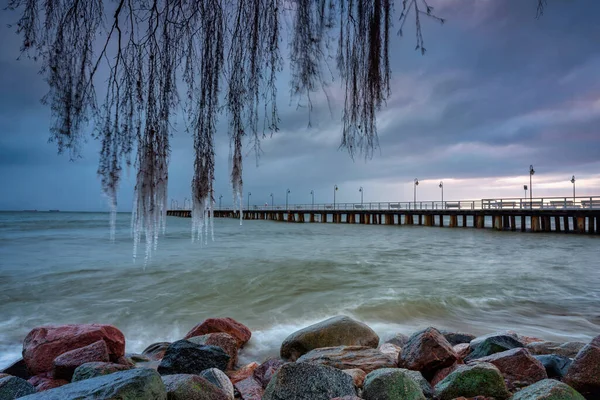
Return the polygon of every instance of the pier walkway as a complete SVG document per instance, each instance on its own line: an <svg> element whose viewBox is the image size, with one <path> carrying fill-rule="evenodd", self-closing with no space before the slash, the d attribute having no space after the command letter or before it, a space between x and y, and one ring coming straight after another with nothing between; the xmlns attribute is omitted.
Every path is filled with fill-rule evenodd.
<svg viewBox="0 0 600 400"><path fill-rule="evenodd" d="M596 234L600 235L600 196L571 198L493 199L435 202L396 202L308 204L254 206L246 207L242 212L242 218L248 220L265 220L302 223L327 223L407 225L489 228L500 230L540 232L567 232ZM215 217L228 218L240 218L239 210L218 207L213 211ZM191 210L176 209L167 211L167 216L191 217Z"/></svg>

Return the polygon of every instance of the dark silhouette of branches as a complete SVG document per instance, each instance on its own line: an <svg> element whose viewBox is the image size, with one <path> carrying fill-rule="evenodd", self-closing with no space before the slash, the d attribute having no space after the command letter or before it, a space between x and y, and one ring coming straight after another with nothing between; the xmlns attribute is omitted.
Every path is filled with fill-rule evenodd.
<svg viewBox="0 0 600 400"><path fill-rule="evenodd" d="M394 20L394 0L114 0L106 3L101 0L9 0L8 9L21 11L15 29L22 38L22 52L39 61L49 89L43 100L52 110L51 141L73 158L77 157L87 126L93 121L93 136L102 142L98 171L104 193L109 197L112 209L116 210L117 193L123 166L130 166L135 151L136 182L132 224L136 245L144 235L147 256L156 244L166 216L168 169L173 117L180 108L184 110L193 139L195 154L192 184L193 237L198 238L209 229L205 218L212 208L215 160L214 145L218 119L222 113L228 117L231 154L231 180L235 198L242 206L242 149L245 139L259 156L261 139L277 131L279 125L276 79L283 63L280 49L282 38L281 20L284 15L291 19L289 54L292 95L305 98L310 111L312 94L325 88L333 77L339 76L345 94L342 115L342 146L353 156L358 153L370 157L377 146L377 114L390 96L390 33ZM422 23L424 18L443 23L426 0L396 0L402 11L398 19L400 36L408 20L414 21L416 29L416 50L425 53ZM546 1L538 0L538 16L542 15Z"/></svg>

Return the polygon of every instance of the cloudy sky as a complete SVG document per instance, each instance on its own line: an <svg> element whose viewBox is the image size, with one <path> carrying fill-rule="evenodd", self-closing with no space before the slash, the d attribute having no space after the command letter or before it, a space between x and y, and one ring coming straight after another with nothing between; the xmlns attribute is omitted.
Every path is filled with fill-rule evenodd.
<svg viewBox="0 0 600 400"><path fill-rule="evenodd" d="M413 196L413 178L419 178L418 199L437 201L440 197L439 181L444 181L444 197L449 200L523 196L523 184L529 184L529 164L535 165L534 196L571 196L572 192L571 176L576 175L578 195L600 195L600 2L596 0L549 0L544 17L535 20L536 0L428 0L439 15L448 19L445 25L424 21L426 56L414 51L415 42L412 30L392 40L392 95L386 108L379 114L380 148L371 160L351 159L345 151L338 150L341 134L339 106L340 90L337 82L330 85L331 113L325 102L318 102L309 129L307 109L297 109L295 100L289 101L285 72L280 81L281 131L262 143L264 153L258 162L250 151L245 158L244 197L251 191L251 204L270 203L269 193L274 193L275 203L284 203L286 188L291 190L290 203L309 203L314 189L316 202L332 202L334 185L338 184L337 201L360 202L359 186L364 188L364 201L410 201ZM47 143L51 112L38 101L47 91L43 79L37 72L39 66L28 60L18 60L19 39L7 25L18 17L5 10L0 13L0 178L0 209L107 210L96 173L99 144L90 138L85 145L82 159L71 163L67 156L57 155L55 145ZM182 129L173 134L168 197L181 203L189 196L193 162L190 136ZM228 179L228 142L225 120L217 142L216 196L223 195L223 205L232 202ZM134 171L124 179L119 196L119 210L131 210Z"/></svg>

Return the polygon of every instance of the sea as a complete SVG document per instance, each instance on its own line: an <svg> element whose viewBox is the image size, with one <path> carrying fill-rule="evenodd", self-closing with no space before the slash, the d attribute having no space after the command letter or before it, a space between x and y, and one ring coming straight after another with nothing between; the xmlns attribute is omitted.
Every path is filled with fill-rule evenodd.
<svg viewBox="0 0 600 400"><path fill-rule="evenodd" d="M126 352L140 352L154 342L179 340L195 325L210 317L231 317L250 327L253 336L239 356L243 364L279 354L280 343L292 332L332 316L346 315L369 324L384 340L398 333L408 334L429 326L480 334L509 330L551 341L587 341L600 333L600 238L574 234L499 232L488 229L274 222L217 218L214 222L214 240L191 242L191 219L167 217L167 229L148 263L140 253L134 262L130 214L118 213L115 242L110 240L109 214L103 213L38 212L0 212L0 369L20 358L23 339L32 328L49 324L90 323L114 324L126 335Z"/></svg>

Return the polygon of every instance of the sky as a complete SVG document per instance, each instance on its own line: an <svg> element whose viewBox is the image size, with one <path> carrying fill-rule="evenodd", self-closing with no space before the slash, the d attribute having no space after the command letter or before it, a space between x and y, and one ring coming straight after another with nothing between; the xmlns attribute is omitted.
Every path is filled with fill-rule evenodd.
<svg viewBox="0 0 600 400"><path fill-rule="evenodd" d="M280 131L262 143L263 154L259 159L249 150L244 159L244 202L250 192L250 204L270 204L272 192L275 204L285 204L286 189L290 190L289 203L310 203L313 189L316 203L332 203L334 185L338 185L337 202L360 202L362 186L365 202L412 201L415 177L419 179L417 198L423 201L440 200L439 182L444 181L444 200L522 197L524 184L529 185L529 166L534 165L533 196L572 196L571 176L575 175L577 195L600 195L600 23L600 2L596 0L549 0L544 16L536 20L536 0L429 0L436 13L448 21L443 25L430 20L423 21L426 55L415 50L414 30L409 26L402 37L394 36L391 42L392 94L385 108L378 114L379 146L372 159L352 158L338 147L341 139L340 106L343 97L338 81L329 86L330 103L317 94L309 128L307 108L298 108L289 95L289 79L284 70L278 83L281 121ZM100 143L91 138L83 145L82 158L72 163L67 155L58 155L55 145L49 142L50 110L39 101L48 89L34 61L19 57L20 39L8 24L17 20L18 14L0 10L0 210L49 209L88 211L108 210L96 173ZM169 202L181 206L189 196L193 169L192 137L182 128L177 126L173 133L169 172ZM221 117L216 143L215 198L223 196L222 205L232 203L228 166L229 146L225 116ZM125 174L118 196L120 212L131 210L135 173Z"/></svg>

